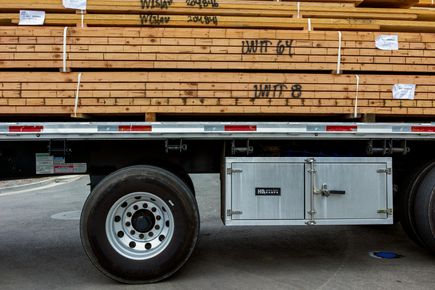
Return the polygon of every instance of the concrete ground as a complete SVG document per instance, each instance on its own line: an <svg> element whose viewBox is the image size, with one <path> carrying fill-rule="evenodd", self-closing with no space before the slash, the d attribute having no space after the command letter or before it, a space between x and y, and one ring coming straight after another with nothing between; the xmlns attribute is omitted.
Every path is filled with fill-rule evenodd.
<svg viewBox="0 0 435 290"><path fill-rule="evenodd" d="M0 194L0 289L214 289L435 289L435 256L418 247L406 236L399 224L392 226L355 226L225 227L220 220L219 187L218 174L193 175L201 217L201 233L196 249L182 269L165 281L150 285L125 285L111 280L97 270L88 259L82 248L79 235L79 212L89 192L87 177L80 177L26 191ZM385 251L400 254L400 259L378 259L369 254L374 251Z"/></svg>

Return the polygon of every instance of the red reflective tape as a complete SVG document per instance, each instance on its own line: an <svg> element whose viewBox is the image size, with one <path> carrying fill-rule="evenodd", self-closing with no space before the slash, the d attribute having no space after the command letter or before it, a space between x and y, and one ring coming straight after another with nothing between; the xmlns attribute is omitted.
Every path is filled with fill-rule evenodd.
<svg viewBox="0 0 435 290"><path fill-rule="evenodd" d="M152 131L152 126L119 126L119 131Z"/></svg>
<svg viewBox="0 0 435 290"><path fill-rule="evenodd" d="M9 126L9 132L41 132L41 131L43 128L43 126Z"/></svg>
<svg viewBox="0 0 435 290"><path fill-rule="evenodd" d="M257 131L257 127L256 125L252 126L242 125L225 125L225 131Z"/></svg>
<svg viewBox="0 0 435 290"><path fill-rule="evenodd" d="M353 131L357 131L357 126L327 126L326 129L326 131L345 131L349 132Z"/></svg>
<svg viewBox="0 0 435 290"><path fill-rule="evenodd" d="M426 127L420 126L414 126L412 127L411 128L411 132L435 132L435 127L428 127L424 126Z"/></svg>

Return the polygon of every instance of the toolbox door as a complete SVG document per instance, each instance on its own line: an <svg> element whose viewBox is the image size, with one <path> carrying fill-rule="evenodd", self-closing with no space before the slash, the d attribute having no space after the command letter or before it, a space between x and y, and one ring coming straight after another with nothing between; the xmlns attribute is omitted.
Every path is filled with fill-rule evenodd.
<svg viewBox="0 0 435 290"><path fill-rule="evenodd" d="M294 219L304 219L304 163L301 162L297 163L251 162L249 163L237 162L232 164L232 172L231 176L232 182L231 188L232 220L271 220Z"/></svg>
<svg viewBox="0 0 435 290"><path fill-rule="evenodd" d="M364 162L366 163L352 162L328 162L328 161L321 162L316 162L314 166L315 170L314 173L309 173L310 165L306 164L306 205L309 210L311 207L310 203L312 189L311 178L314 178L314 208L315 212L314 217L315 220L326 219L380 219L388 217L387 211L388 205L388 195L389 189L387 179L391 177L391 171L387 168L387 164L383 162L376 163ZM308 214L306 218L311 218Z"/></svg>

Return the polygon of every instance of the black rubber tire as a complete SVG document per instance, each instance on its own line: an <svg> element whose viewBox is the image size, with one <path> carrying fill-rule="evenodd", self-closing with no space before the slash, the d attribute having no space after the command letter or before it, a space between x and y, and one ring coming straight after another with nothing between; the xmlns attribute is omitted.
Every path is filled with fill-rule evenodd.
<svg viewBox="0 0 435 290"><path fill-rule="evenodd" d="M426 245L428 250L435 254L435 168L432 168L425 176L423 180L417 190L416 195L414 207L415 217L417 229L420 235L422 240Z"/></svg>
<svg viewBox="0 0 435 290"><path fill-rule="evenodd" d="M81 238L83 246L89 258L96 267L107 276L123 283L150 283L159 281L168 277L180 269L190 256L195 246L199 233L199 215L197 203L189 187L178 177L170 172L154 166L133 166L118 170L104 178L95 188L85 202L81 217ZM133 260L120 255L111 245L106 235L105 222L110 209L115 202L127 194L138 191L151 193L169 204L174 205L169 207L173 216L175 224L172 239L164 250L156 256L145 260Z"/></svg>
<svg viewBox="0 0 435 290"><path fill-rule="evenodd" d="M427 174L431 169L435 168L435 160L430 161L417 167L410 172L402 184L399 188L398 199L398 204L397 202L398 210L399 220L404 230L411 240L421 247L427 249L427 245L425 243L422 239L417 229L414 210L415 206L416 193L421 183L425 178Z"/></svg>

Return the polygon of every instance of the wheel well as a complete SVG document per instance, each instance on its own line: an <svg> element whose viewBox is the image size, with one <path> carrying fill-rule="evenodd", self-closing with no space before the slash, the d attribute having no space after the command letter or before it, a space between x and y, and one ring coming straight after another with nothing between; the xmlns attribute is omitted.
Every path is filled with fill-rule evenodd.
<svg viewBox="0 0 435 290"><path fill-rule="evenodd" d="M129 165L121 168L118 168L114 171L127 167L137 165L149 165L161 168L166 170L174 174L186 183L186 184L191 190L194 196L196 196L193 182L188 173L182 167L177 164L165 161L159 160L147 160L149 161L140 162ZM90 177L91 181L90 186L91 184L91 192L99 182L105 177L111 173L104 175L91 175Z"/></svg>

